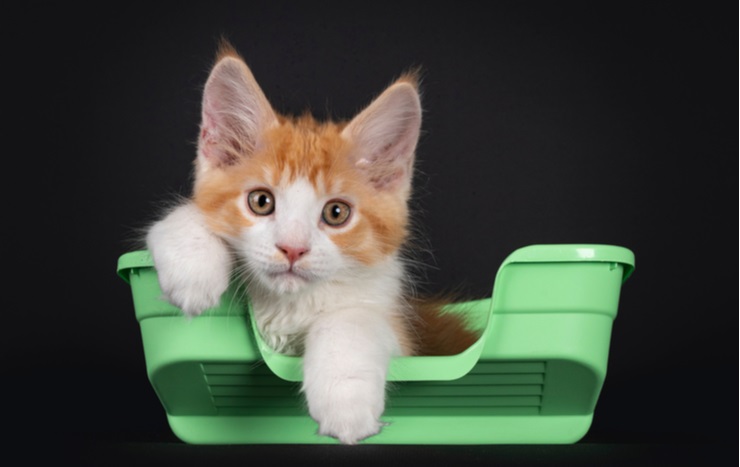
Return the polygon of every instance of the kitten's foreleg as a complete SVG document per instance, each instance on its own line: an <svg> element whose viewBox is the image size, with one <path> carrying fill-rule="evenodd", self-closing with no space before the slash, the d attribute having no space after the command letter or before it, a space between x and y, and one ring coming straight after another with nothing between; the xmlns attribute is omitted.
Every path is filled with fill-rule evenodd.
<svg viewBox="0 0 740 467"><path fill-rule="evenodd" d="M380 418L384 410L386 373L391 356L399 352L398 343L387 321L377 314L365 309L332 313L322 316L312 325L306 337L303 390L306 397L310 414L319 424L319 434L335 437L344 444L355 444L365 438L377 434L383 425Z"/></svg>
<svg viewBox="0 0 740 467"><path fill-rule="evenodd" d="M187 316L195 316L218 304L221 296L228 286L232 265L229 250L222 240L211 233L207 228L202 214L193 203L187 203L178 207L151 227L146 238L147 247L152 255L160 284L165 299L182 310Z"/></svg>

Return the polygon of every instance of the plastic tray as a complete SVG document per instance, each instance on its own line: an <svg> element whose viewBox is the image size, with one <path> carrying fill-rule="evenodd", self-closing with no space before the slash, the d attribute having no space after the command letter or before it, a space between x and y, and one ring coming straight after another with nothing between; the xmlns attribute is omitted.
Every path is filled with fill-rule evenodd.
<svg viewBox="0 0 740 467"><path fill-rule="evenodd" d="M566 245L534 245L518 249L500 265L491 298L456 305L449 311L467 313L483 332L479 341L459 355L439 357L394 357L388 373L389 386L383 420L388 423L378 435L368 438L364 443L409 444L469 444L574 443L588 432L605 377L613 321L616 315L622 285L634 269L634 254L626 248L610 245L570 244ZM263 342L250 319L250 306L232 288L223 295L219 306L194 319L183 318L180 310L160 299L161 293L150 255L144 250L121 255L117 273L130 284L136 316L140 324L148 377L165 410L171 429L183 442L202 444L285 443L337 443L332 438L316 435L317 425L309 416L300 392L301 358L275 353Z"/></svg>

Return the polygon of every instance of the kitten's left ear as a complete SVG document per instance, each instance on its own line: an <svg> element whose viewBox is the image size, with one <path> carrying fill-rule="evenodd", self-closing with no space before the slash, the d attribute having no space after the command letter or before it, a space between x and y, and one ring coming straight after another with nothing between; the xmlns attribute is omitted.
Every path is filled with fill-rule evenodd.
<svg viewBox="0 0 740 467"><path fill-rule="evenodd" d="M366 108L355 117L342 131L342 136L352 144L350 155L356 168L366 175L369 182L378 190L388 190L409 189L411 180L414 155L420 132L421 120L421 108L415 75L407 75L398 80L390 86Z"/></svg>

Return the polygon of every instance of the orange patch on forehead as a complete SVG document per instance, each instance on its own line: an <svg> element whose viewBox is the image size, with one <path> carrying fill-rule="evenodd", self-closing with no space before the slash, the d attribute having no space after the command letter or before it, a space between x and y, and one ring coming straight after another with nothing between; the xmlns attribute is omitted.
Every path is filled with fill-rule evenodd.
<svg viewBox="0 0 740 467"><path fill-rule="evenodd" d="M271 184L276 185L282 181L289 183L299 178L306 178L317 190L334 178L351 171L347 156L347 144L340 134L341 126L334 123L319 123L309 116L304 116L294 120L283 120L279 126L267 132L265 150L258 157L263 165L271 169L272 177Z"/></svg>

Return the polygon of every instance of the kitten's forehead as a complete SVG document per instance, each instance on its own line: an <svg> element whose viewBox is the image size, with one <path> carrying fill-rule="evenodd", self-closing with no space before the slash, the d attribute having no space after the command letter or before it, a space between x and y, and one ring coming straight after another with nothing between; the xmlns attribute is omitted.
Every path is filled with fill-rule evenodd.
<svg viewBox="0 0 740 467"><path fill-rule="evenodd" d="M305 173L309 171L306 166L301 167L285 168L282 171L273 166L264 167L264 179L268 181L274 187L284 191L297 201L304 197L312 197L329 193L340 185L337 180L330 180L323 171L318 171L310 177Z"/></svg>
<svg viewBox="0 0 740 467"><path fill-rule="evenodd" d="M263 167L269 173L266 179L276 186L285 186L300 179L308 181L318 193L326 193L340 189L339 184L349 176L356 176L347 158L347 144L340 134L341 127L332 123L319 124L309 117L304 117L293 121L284 123L270 132L267 137L268 143Z"/></svg>
<svg viewBox="0 0 740 467"><path fill-rule="evenodd" d="M352 177L340 177L335 174L324 172L319 172L310 177L300 172L287 172L279 173L267 168L267 174L263 180L267 181L269 186L288 196L298 204L302 204L301 200L326 201L332 197L352 197L359 196L357 183L353 182Z"/></svg>

